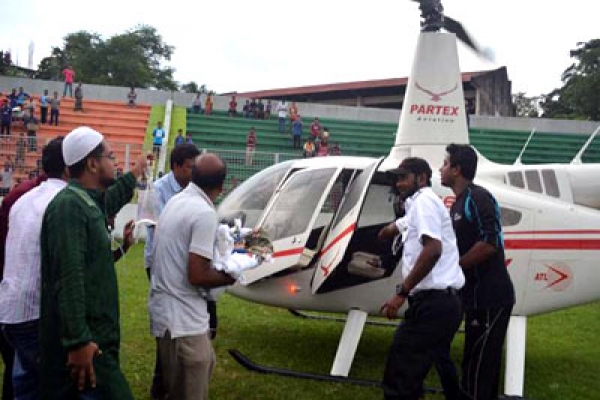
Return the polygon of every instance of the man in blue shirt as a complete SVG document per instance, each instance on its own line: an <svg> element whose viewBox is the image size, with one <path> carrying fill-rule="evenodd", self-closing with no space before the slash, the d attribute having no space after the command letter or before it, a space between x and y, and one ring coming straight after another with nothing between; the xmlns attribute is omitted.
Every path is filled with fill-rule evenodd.
<svg viewBox="0 0 600 400"><path fill-rule="evenodd" d="M153 134L153 152L158 160L158 156L159 157L163 139L166 135L165 130L164 130L162 125L162 121L157 122L157 126L154 130L152 136Z"/></svg>
<svg viewBox="0 0 600 400"><path fill-rule="evenodd" d="M196 158L200 153L196 146L192 144L182 144L175 147L171 153L170 166L171 170L170 172L154 182L156 193L158 208L160 214L169 200L187 186L191 179L192 168ZM151 391L152 398L161 398L164 391L162 386L161 363L157 353L153 381ZM150 269L153 247L154 227L147 227L147 235L144 253L146 271L149 279L150 277ZM163 125L159 122L159 128Z"/></svg>
<svg viewBox="0 0 600 400"><path fill-rule="evenodd" d="M22 107L24 106L26 101L30 99L30 96L26 93L24 91L23 87L19 87L19 91L17 95L17 106L21 106Z"/></svg>
<svg viewBox="0 0 600 400"><path fill-rule="evenodd" d="M178 133L175 139L175 146L178 146L185 143L185 136L184 138L182 129L178 129Z"/></svg>

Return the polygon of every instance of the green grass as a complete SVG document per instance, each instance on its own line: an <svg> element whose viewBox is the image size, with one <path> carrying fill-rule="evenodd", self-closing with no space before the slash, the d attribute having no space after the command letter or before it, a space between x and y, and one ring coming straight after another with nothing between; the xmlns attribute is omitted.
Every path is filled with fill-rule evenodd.
<svg viewBox="0 0 600 400"><path fill-rule="evenodd" d="M303 380L248 372L234 361L226 351L230 348L237 348L258 362L268 365L325 374L329 371L343 327L341 323L304 320L292 316L287 311L249 303L225 294L219 300L219 332L214 345L217 356L217 365L211 381L210 398L215 399L295 399L379 399L383 397L379 389ZM541 400L596 399L600 390L600 348L597 337L600 330L600 302L546 315L530 318L528 326L525 394L528 398ZM142 262L143 246L137 244L117 266L121 297L122 341L122 366L136 399L150 399L148 394L154 363L154 339L150 336L147 309L148 284ZM381 379L386 354L393 334L393 329L367 326L362 337L351 373L352 377ZM460 359L462 337L458 336L453 343L452 354L455 361ZM437 385L436 373L430 373L428 385ZM442 396L430 395L428 399L442 400Z"/></svg>

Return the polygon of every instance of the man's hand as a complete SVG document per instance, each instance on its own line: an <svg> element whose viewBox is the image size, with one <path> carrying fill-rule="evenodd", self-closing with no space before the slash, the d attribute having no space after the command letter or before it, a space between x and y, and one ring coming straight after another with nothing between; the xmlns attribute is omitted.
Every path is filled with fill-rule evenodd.
<svg viewBox="0 0 600 400"><path fill-rule="evenodd" d="M133 234L135 226L134 221L135 220L131 220L125 224L123 231L123 252L127 251L130 246L134 243L134 238Z"/></svg>
<svg viewBox="0 0 600 400"><path fill-rule="evenodd" d="M142 153L138 159L136 163L132 168L131 171L132 173L136 178L137 179L145 173L147 166L148 163L147 158L150 156Z"/></svg>
<svg viewBox="0 0 600 400"><path fill-rule="evenodd" d="M397 318L397 313L405 301L405 297L397 295L393 295L381 308L379 312L383 314L384 312L388 319L393 319Z"/></svg>
<svg viewBox="0 0 600 400"><path fill-rule="evenodd" d="M86 345L76 350L72 350L68 354L67 366L71 369L71 378L77 381L77 387L79 391L83 391L87 380L89 377L90 386L95 389L96 385L96 378L93 365L93 357L101 355L101 351L95 342L91 342Z"/></svg>

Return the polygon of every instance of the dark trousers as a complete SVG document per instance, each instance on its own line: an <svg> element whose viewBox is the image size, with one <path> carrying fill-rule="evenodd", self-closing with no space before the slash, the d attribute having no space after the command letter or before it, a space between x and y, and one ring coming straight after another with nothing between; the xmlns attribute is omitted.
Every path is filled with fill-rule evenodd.
<svg viewBox="0 0 600 400"><path fill-rule="evenodd" d="M465 312L465 341L462 365L462 379L461 384L463 392L462 399L477 400L494 400L498 397L502 350L513 305L480 310L469 310Z"/></svg>
<svg viewBox="0 0 600 400"><path fill-rule="evenodd" d="M59 110L57 109L51 109L50 120L50 125L55 124L57 127L59 123Z"/></svg>
<svg viewBox="0 0 600 400"><path fill-rule="evenodd" d="M9 121L8 123L2 122L1 125L1 130L0 134L10 136L11 132L11 124Z"/></svg>
<svg viewBox="0 0 600 400"><path fill-rule="evenodd" d="M41 113L41 122L42 124L46 124L47 120L48 111L48 107L40 107Z"/></svg>
<svg viewBox="0 0 600 400"><path fill-rule="evenodd" d="M402 322L397 329L389 352L385 369L383 382L384 396L386 400L418 400L422 394L422 384L433 363L439 358L441 353L449 354L449 349L452 339L460 324L461 316L461 307L459 299L454 291L442 290L432 290L421 292L409 298L409 307Z"/></svg>
<svg viewBox="0 0 600 400"><path fill-rule="evenodd" d="M4 365L3 387L2 392L2 400L12 400L14 397L12 382L12 374L15 352L11 345L8 342L4 334L0 333L0 351Z"/></svg>
<svg viewBox="0 0 600 400"><path fill-rule="evenodd" d="M293 145L294 149L299 149L302 147L301 142L301 136L299 135L293 135Z"/></svg>
<svg viewBox="0 0 600 400"><path fill-rule="evenodd" d="M2 327L8 341L15 350L15 357L13 367L13 375L12 380L15 397L20 400L37 400L40 396L40 390L39 377L40 371L39 320L25 322L16 324L7 324Z"/></svg>

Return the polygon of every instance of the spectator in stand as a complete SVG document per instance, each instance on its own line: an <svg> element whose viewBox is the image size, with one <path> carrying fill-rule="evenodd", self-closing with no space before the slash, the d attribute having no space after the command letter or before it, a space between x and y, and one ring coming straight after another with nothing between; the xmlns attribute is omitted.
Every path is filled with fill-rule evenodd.
<svg viewBox="0 0 600 400"><path fill-rule="evenodd" d="M310 126L310 140L315 141L318 139L321 133L322 126L321 125L318 118L314 118L314 119Z"/></svg>
<svg viewBox="0 0 600 400"><path fill-rule="evenodd" d="M197 96L193 99L192 106L193 113L197 114L202 113L202 104L201 93L199 92L195 95Z"/></svg>
<svg viewBox="0 0 600 400"><path fill-rule="evenodd" d="M18 97L16 89L13 88L11 94L8 96L7 97L9 100L11 109L13 109L17 107L18 99Z"/></svg>
<svg viewBox="0 0 600 400"><path fill-rule="evenodd" d="M214 92L209 92L206 99L204 113L206 115L211 115L213 109L214 101Z"/></svg>
<svg viewBox="0 0 600 400"><path fill-rule="evenodd" d="M328 128L324 127L319 138L319 141L323 141L328 142L329 140L329 136L330 136Z"/></svg>
<svg viewBox="0 0 600 400"><path fill-rule="evenodd" d="M159 157L163 139L166 135L165 131L162 124L162 121L159 121L156 128L154 129L152 134L153 138L153 152L157 160Z"/></svg>
<svg viewBox="0 0 600 400"><path fill-rule="evenodd" d="M72 90L72 86L74 79L75 75L75 71L72 69L71 65L67 65L67 66L62 72L63 77L64 75L65 81L63 93L63 97L65 97L67 92L67 88L69 91L69 96L73 98Z"/></svg>
<svg viewBox="0 0 600 400"><path fill-rule="evenodd" d="M265 105L265 110L264 119L266 120L270 120L272 108L271 101L272 100L268 100L266 106Z"/></svg>
<svg viewBox="0 0 600 400"><path fill-rule="evenodd" d="M232 96L229 105L228 113L229 117L233 117L237 115L237 104L236 97L234 96Z"/></svg>
<svg viewBox="0 0 600 400"><path fill-rule="evenodd" d="M296 102L292 102L292 104L289 109L290 129L291 130L293 126L293 124L295 120L298 115L298 108L296 104Z"/></svg>
<svg viewBox="0 0 600 400"><path fill-rule="evenodd" d="M190 132L187 132L186 135L186 143L190 144L194 144L192 137Z"/></svg>
<svg viewBox="0 0 600 400"><path fill-rule="evenodd" d="M12 110L7 99L3 100L2 108L0 109L1 117L1 128L0 135L4 136L5 134L7 137L11 135L12 114Z"/></svg>
<svg viewBox="0 0 600 400"><path fill-rule="evenodd" d="M255 150L257 143L257 137L254 126L252 127L249 132L247 136L246 147L246 165L248 166L252 165L253 161L253 157L255 152Z"/></svg>
<svg viewBox="0 0 600 400"><path fill-rule="evenodd" d="M25 132L21 132L18 139L17 138L16 148L15 167L18 168L22 171L24 170L25 162L25 154L27 146L27 141L25 137Z"/></svg>
<svg viewBox="0 0 600 400"><path fill-rule="evenodd" d="M4 165L4 168L0 176L2 183L2 196L6 196L12 187L13 183L14 165L11 159L8 155L6 161Z"/></svg>
<svg viewBox="0 0 600 400"><path fill-rule="evenodd" d="M55 126L59 126L59 119L60 99L57 91L54 91L54 96L50 101L51 109L50 120L49 125L55 124Z"/></svg>
<svg viewBox="0 0 600 400"><path fill-rule="evenodd" d="M278 129L279 133L283 133L285 132L287 116L287 103L283 100L281 101L280 101L277 107L278 117Z"/></svg>
<svg viewBox="0 0 600 400"><path fill-rule="evenodd" d="M75 96L74 111L78 111L83 112L83 98L82 83L80 82L79 81L78 85L75 90Z"/></svg>
<svg viewBox="0 0 600 400"><path fill-rule="evenodd" d="M175 139L175 146L177 146L181 145L185 143L185 138L183 135L183 131L182 129L178 129L178 131L177 135Z"/></svg>
<svg viewBox="0 0 600 400"><path fill-rule="evenodd" d="M258 114L258 119L264 120L265 115L264 114L264 109L265 111L264 105L262 101L262 99L259 99L257 104Z"/></svg>
<svg viewBox="0 0 600 400"><path fill-rule="evenodd" d="M9 216L9 227L5 243L5 264L3 280L0 286L0 321L3 325L3 331L16 353L16 361L13 373L13 386L16 399L35 399L39 398L39 315L41 276L40 235L43 216L47 205L61 189L65 187L68 178L62 152L62 138L52 140L44 149L43 157L43 167L48 179L22 196L11 208Z"/></svg>
<svg viewBox="0 0 600 400"><path fill-rule="evenodd" d="M30 95L25 92L24 91L23 87L19 87L19 91L17 95L17 102L16 106L23 108L26 104L27 103L25 102L31 98Z"/></svg>
<svg viewBox="0 0 600 400"><path fill-rule="evenodd" d="M305 142L305 143L303 147L303 157L306 158L310 158L315 157L316 153L315 142L309 139Z"/></svg>
<svg viewBox="0 0 600 400"><path fill-rule="evenodd" d="M29 98L29 103L25 106L24 107L24 119L30 116L30 114L35 113L36 106L35 99L32 97Z"/></svg>
<svg viewBox="0 0 600 400"><path fill-rule="evenodd" d="M330 151L330 155L334 156L338 156L342 155L341 150L341 149L338 143L333 143L331 148Z"/></svg>
<svg viewBox="0 0 600 400"><path fill-rule="evenodd" d="M250 100L247 99L243 107L243 114L244 118L250 118L251 109Z"/></svg>
<svg viewBox="0 0 600 400"><path fill-rule="evenodd" d="M43 94L40 98L40 109L41 121L42 125L47 123L48 110L50 99L48 95L48 90L46 89Z"/></svg>
<svg viewBox="0 0 600 400"><path fill-rule="evenodd" d="M318 145L317 152L317 156L328 156L329 154L329 149L328 138L323 136Z"/></svg>
<svg viewBox="0 0 600 400"><path fill-rule="evenodd" d="M250 105L250 112L251 116L253 119L257 119L258 115L258 110L257 103L255 99L252 99Z"/></svg>
<svg viewBox="0 0 600 400"><path fill-rule="evenodd" d="M39 128L39 122L35 116L32 109L28 109L29 115L25 117L24 122L25 128L27 132L28 142L28 151L33 152L37 151L37 132Z"/></svg>
<svg viewBox="0 0 600 400"><path fill-rule="evenodd" d="M302 138L302 134L303 126L302 121L300 115L296 115L296 116L292 124L293 148L296 149L300 149L302 146L301 142Z"/></svg>
<svg viewBox="0 0 600 400"><path fill-rule="evenodd" d="M137 95L135 91L135 88L132 86L130 89L130 90L127 95L128 103L128 107L134 108L136 107L136 103Z"/></svg>

